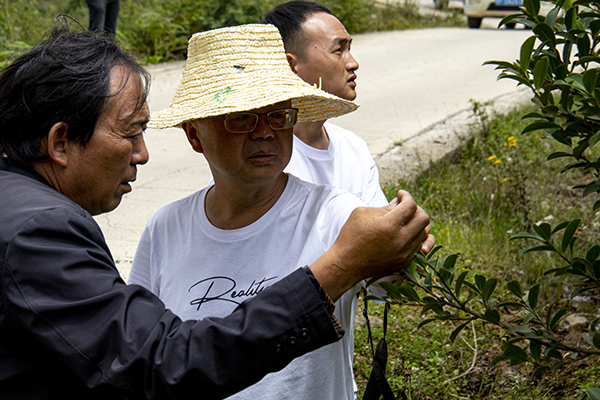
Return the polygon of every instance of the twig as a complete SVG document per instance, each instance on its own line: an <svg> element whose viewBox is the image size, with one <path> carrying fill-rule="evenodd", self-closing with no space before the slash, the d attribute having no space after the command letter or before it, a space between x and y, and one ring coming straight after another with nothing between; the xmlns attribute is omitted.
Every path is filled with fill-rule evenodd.
<svg viewBox="0 0 600 400"><path fill-rule="evenodd" d="M457 397L455 398L469 400L469 398L468 397L464 397L452 394L453 393L449 393L447 394L453 397Z"/></svg>
<svg viewBox="0 0 600 400"><path fill-rule="evenodd" d="M467 375L472 372L478 371L479 370L478 366L476 369L475 365L478 353L478 349L476 332L474 324L474 321L471 321L472 330L474 339L474 347L471 347L469 343L465 339L461 337L474 352L474 353L471 365L468 370L461 374L453 378L447 380L443 383L445 384L449 383L455 380Z"/></svg>

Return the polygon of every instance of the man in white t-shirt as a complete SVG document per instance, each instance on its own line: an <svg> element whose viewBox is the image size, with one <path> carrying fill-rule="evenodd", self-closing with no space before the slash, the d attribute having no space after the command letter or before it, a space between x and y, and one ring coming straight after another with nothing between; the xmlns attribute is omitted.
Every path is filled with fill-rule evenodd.
<svg viewBox="0 0 600 400"><path fill-rule="evenodd" d="M303 80L341 98L352 101L356 98L356 70L360 67L350 52L352 39L341 22L324 6L318 3L306 1L291 1L279 5L266 14L261 22L275 25L279 30L283 39L287 58L292 69ZM378 169L365 141L354 133L324 120L311 122L299 122L294 128L294 150L286 171L307 181L319 184L330 184L348 191L358 197L370 206L381 206L387 204L387 200L380 186Z"/></svg>
<svg viewBox="0 0 600 400"><path fill-rule="evenodd" d="M184 319L220 318L231 314L234 309L296 269L312 263L332 245L350 214L363 204L357 197L332 186L309 183L283 172L291 156L293 128L297 120L320 120L353 111L357 105L307 85L289 69L277 28L269 25L255 24L213 30L194 35L189 43L188 57L181 81L169 108L152 115L149 126L159 128L181 126L194 150L204 155L210 166L215 184L164 207L151 218L142 235L128 281L143 286L159 296L171 310ZM350 335L345 335L341 340L297 359L281 371L267 375L258 383L231 397L237 399L354 399L353 370L348 362L351 355ZM335 305L334 316L345 330L352 331L355 293L358 285L342 295ZM290 334L286 345L293 346L309 331L301 330L298 335ZM429 227L425 227L420 240L432 245L432 238L428 237Z"/></svg>

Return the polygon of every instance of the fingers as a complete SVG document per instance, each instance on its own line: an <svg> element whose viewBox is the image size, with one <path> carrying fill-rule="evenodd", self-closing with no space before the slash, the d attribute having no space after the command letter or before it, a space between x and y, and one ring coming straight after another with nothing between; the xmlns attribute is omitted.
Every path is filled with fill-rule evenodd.
<svg viewBox="0 0 600 400"><path fill-rule="evenodd" d="M398 197L391 202L387 207L389 211L388 217L393 221L395 226L401 225L406 225L416 214L419 210L424 212L416 203L412 196L407 191L400 190L398 193ZM429 223L427 222L422 228Z"/></svg>
<svg viewBox="0 0 600 400"><path fill-rule="evenodd" d="M421 247L421 251L426 254L427 253L435 246L435 237L433 236L434 235L428 234L426 238L423 242Z"/></svg>

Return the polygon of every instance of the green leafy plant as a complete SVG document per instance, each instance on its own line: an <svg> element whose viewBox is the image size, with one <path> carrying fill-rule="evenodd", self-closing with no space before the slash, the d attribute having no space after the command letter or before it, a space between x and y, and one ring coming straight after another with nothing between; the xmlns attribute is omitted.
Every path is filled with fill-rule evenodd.
<svg viewBox="0 0 600 400"><path fill-rule="evenodd" d="M600 3L587 0L570 1L559 0L553 10L545 17L539 15L540 0L525 0L521 12L504 18L500 24L519 22L532 29L532 36L522 44L519 61L490 61L485 64L496 65L501 72L499 79L512 79L531 89L536 109L522 117L529 122L521 133L542 132L541 138L553 140L563 146L562 150L552 152L546 160L569 159L560 171L580 170L589 176L583 184L577 184L573 189L581 190L584 197L600 193L600 159L597 144L600 140L600 82L598 46L600 42ZM501 353L493 359L491 366L507 360L512 365L526 364L531 366L531 378L538 381L547 373L556 373L567 364L600 355L600 318L592 321L581 336L583 340L579 346L567 342L556 331L570 310L540 296L540 282L529 286L515 279L506 282L499 278L471 272L466 268L458 268L459 254L440 255L438 246L427 255L418 255L396 283L381 283L392 303L417 306L429 317L420 323L420 328L435 321L451 322L454 326L449 338L453 342L464 328L475 322L502 328L505 338ZM531 225L532 231L515 235L509 240L534 242L534 246L521 249L520 256L534 252L543 252L558 260L561 266L546 268L544 275L568 277L574 281L574 288L568 296L570 300L581 293L600 290L600 245L594 244L588 249L577 246L581 219L577 218L553 226L544 222ZM581 394L595 400L600 392L597 388L585 388ZM594 211L600 209L600 199L592 207ZM499 163L495 155L490 155L489 161Z"/></svg>

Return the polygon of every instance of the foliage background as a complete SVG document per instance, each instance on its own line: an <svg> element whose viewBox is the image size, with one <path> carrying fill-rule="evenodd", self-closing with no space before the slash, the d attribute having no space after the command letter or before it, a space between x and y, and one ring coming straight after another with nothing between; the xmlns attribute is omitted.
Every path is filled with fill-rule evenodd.
<svg viewBox="0 0 600 400"><path fill-rule="evenodd" d="M187 41L193 33L225 26L259 22L264 13L285 0L122 0L116 36L123 46L137 56L141 63L154 63L185 58ZM67 14L81 23L85 29L88 25L88 9L84 0L0 0L0 61L9 59L15 54L29 48L42 39L44 35L54 24L53 19L59 14ZM414 0L406 0L398 5L382 4L372 0L324 0L320 2L328 7L343 22L350 33L371 31L439 26L465 26L465 21L457 12L441 15L420 15Z"/></svg>

